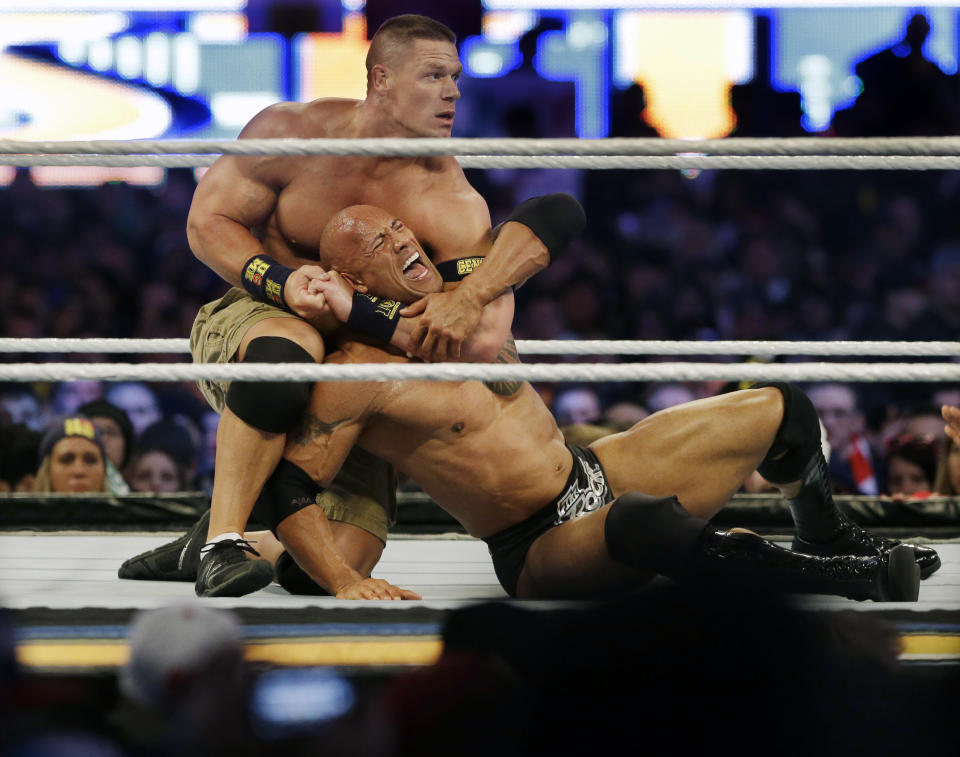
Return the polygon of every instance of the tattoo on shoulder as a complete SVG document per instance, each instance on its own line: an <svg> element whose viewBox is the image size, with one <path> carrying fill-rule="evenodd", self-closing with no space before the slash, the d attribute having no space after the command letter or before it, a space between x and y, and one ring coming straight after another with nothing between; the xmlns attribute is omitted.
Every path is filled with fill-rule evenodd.
<svg viewBox="0 0 960 757"><path fill-rule="evenodd" d="M288 439L300 446L306 446L322 436L328 436L340 425L351 420L349 416L330 422L324 421L309 413L304 418L294 429L289 432Z"/></svg>
<svg viewBox="0 0 960 757"><path fill-rule="evenodd" d="M504 396L510 396L518 392L524 382L521 381L488 381L483 383L492 391L497 394ZM506 342L497 357L495 362L504 364L520 362L514 340L511 336Z"/></svg>

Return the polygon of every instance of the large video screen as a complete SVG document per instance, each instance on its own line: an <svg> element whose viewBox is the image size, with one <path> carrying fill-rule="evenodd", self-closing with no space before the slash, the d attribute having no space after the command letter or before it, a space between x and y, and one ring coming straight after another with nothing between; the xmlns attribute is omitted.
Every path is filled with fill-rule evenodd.
<svg viewBox="0 0 960 757"><path fill-rule="evenodd" d="M646 121L664 137L720 137L735 133L737 122L729 101L732 86L752 83L799 94L806 133L827 131L836 110L850 106L862 89L856 64L877 54L903 55L905 30L910 16L922 12L930 27L922 53L946 75L957 74L957 8L944 2L918 7L889 3L826 2L817 4L732 2L705 10L702 3L676 2L667 11L662 4L623 0L483 0L480 33L462 36L459 43L466 73L455 136L503 136L511 132L504 122L505 105L536 95L556 103L557 116L539 130L541 136L605 137L611 133L611 111L618 96L635 84L642 88ZM314 31L287 32L269 27L275 12L298 4L240 0L10 0L0 5L0 138L29 140L148 139L162 138L233 139L252 116L272 102L330 97L363 98L365 88L364 60L369 30L363 0L310 0L320 26ZM31 168L38 184L93 184L115 179L145 184L163 181L162 168ZM0 182L9 181L14 169L0 168ZM396 12L408 10L398 1Z"/></svg>

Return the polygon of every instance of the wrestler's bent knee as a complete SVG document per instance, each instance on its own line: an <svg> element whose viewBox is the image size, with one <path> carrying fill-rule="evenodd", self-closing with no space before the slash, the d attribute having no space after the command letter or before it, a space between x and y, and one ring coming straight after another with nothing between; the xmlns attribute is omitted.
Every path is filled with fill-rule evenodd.
<svg viewBox="0 0 960 757"><path fill-rule="evenodd" d="M799 480L806 465L821 446L821 435L819 418L812 402L804 392L792 384L781 382L756 383L753 388L773 387L779 390L783 396L784 406L783 418L766 457L758 467L759 473L772 484L786 484Z"/></svg>
<svg viewBox="0 0 960 757"><path fill-rule="evenodd" d="M324 490L305 470L285 459L281 459L276 468L266 482L253 508L253 516L276 535L278 526L289 517L312 505L316 505L316 497Z"/></svg>
<svg viewBox="0 0 960 757"><path fill-rule="evenodd" d="M226 406L243 421L258 430L270 433L286 433L302 420L309 403L312 384L280 381L264 381L254 382L232 381L226 395ZM252 340L247 347L243 362L262 363L315 363L312 355L293 341L282 337L262 336Z"/></svg>
<svg viewBox="0 0 960 757"><path fill-rule="evenodd" d="M670 575L682 571L693 557L708 522L690 515L675 496L655 497L638 492L628 492L612 502L608 510L604 526L604 535L608 553L615 560L636 569Z"/></svg>

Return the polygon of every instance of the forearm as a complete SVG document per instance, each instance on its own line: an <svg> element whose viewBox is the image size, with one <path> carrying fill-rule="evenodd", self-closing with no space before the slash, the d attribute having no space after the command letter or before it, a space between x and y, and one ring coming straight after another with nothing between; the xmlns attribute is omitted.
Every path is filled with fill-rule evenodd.
<svg viewBox="0 0 960 757"><path fill-rule="evenodd" d="M508 288L520 285L533 275L546 267L550 261L550 255L546 246L529 227L517 222L508 222L503 226L481 265L477 266L460 284L458 295L474 301L481 306L490 303Z"/></svg>
<svg viewBox="0 0 960 757"><path fill-rule="evenodd" d="M336 595L343 588L364 579L349 563L337 545L328 519L320 507L314 505L303 509L283 520L277 527L277 536L290 554L315 582L332 595Z"/></svg>
<svg viewBox="0 0 960 757"><path fill-rule="evenodd" d="M249 230L236 222L223 216L214 215L200 221L190 219L187 228L188 242L195 257L233 286L242 286L242 273L244 265L252 256L264 253L262 246Z"/></svg>
<svg viewBox="0 0 960 757"><path fill-rule="evenodd" d="M515 305L513 293L509 288L503 291L489 303L483 307L480 321L477 327L462 345L460 355L452 360L459 362L492 362L499 358L500 353L510 339ZM414 336L420 324L421 316L400 317L390 344L401 351L415 353L418 346Z"/></svg>

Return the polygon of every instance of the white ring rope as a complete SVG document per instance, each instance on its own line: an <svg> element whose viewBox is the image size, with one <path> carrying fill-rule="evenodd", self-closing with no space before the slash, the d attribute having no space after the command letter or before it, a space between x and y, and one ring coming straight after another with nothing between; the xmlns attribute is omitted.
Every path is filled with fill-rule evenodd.
<svg viewBox="0 0 960 757"><path fill-rule="evenodd" d="M679 156L499 156L457 157L463 169L556 169L645 170L666 169L683 170L700 169L785 170L960 170L960 156L721 156L683 155ZM25 167L46 166L149 167L180 168L211 166L217 158L212 156L169 155L151 156L129 155L112 156L85 155L0 155L0 165Z"/></svg>
<svg viewBox="0 0 960 757"><path fill-rule="evenodd" d="M70 380L139 381L185 381L210 380L315 382L320 381L464 380L566 382L687 381L717 380L732 381L960 382L960 363L901 363L879 364L858 363L730 364L681 362L677 363L627 364L593 363L556 364L398 363L349 364L257 363L194 364L145 363L141 364L37 363L0 365L0 380L53 382Z"/></svg>
<svg viewBox="0 0 960 757"><path fill-rule="evenodd" d="M665 155L697 153L712 155L774 155L785 156L808 155L907 155L911 156L960 155L960 137L827 138L804 137L800 138L734 138L695 140L650 138L558 139L420 138L332 139L253 139L221 141L197 140L0 141L0 154L89 154L112 155L162 154L307 155L365 155L398 156L453 155L504 155L527 156L558 155L584 156Z"/></svg>
<svg viewBox="0 0 960 757"><path fill-rule="evenodd" d="M736 355L759 356L797 355L816 356L857 356L960 357L960 342L938 341L768 341L728 340L706 341L660 340L517 340L516 345L520 353L526 355ZM189 353L189 339L178 338L136 339L132 338L0 338L0 353L135 353L150 354Z"/></svg>

